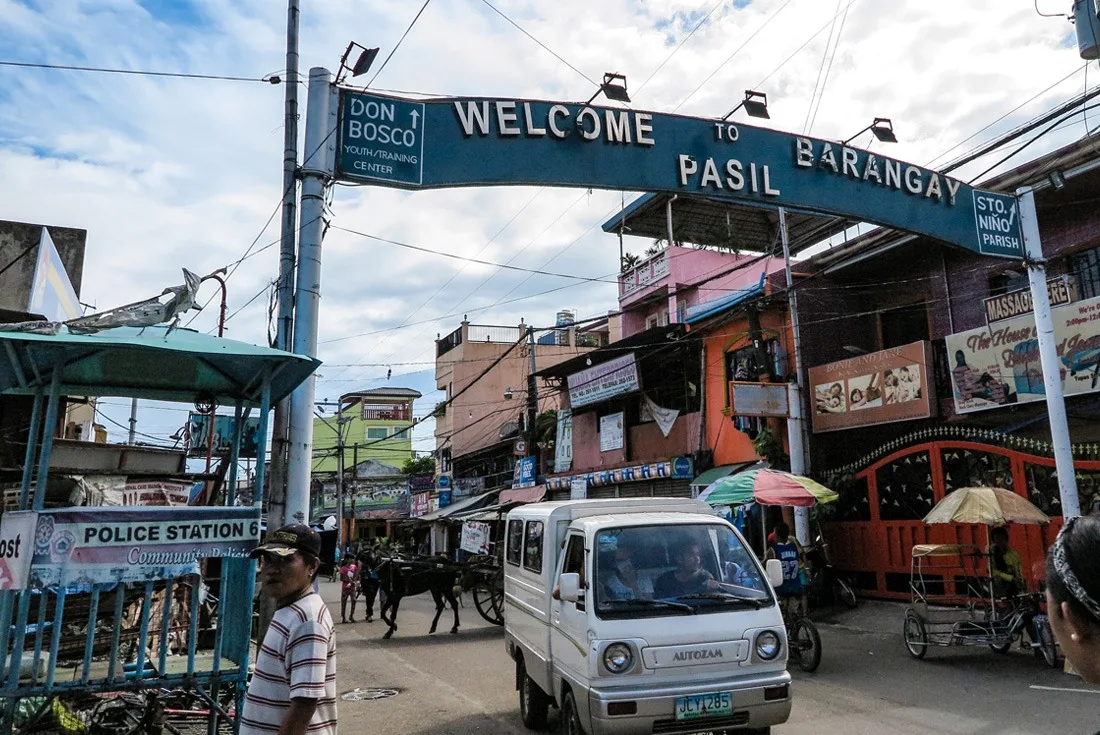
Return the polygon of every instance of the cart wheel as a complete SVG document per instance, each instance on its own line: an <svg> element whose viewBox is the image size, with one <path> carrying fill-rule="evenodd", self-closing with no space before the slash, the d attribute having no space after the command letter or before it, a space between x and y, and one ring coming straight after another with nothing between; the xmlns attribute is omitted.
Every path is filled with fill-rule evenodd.
<svg viewBox="0 0 1100 735"><path fill-rule="evenodd" d="M495 625L503 625L503 589L491 584L479 583L472 590L475 606L479 614L488 622Z"/></svg>
<svg viewBox="0 0 1100 735"><path fill-rule="evenodd" d="M1036 626L1038 630L1039 640L1040 645L1038 649L1047 665L1051 668L1057 668L1059 662L1058 657L1057 648L1049 622L1043 615L1040 621L1040 616L1036 616Z"/></svg>
<svg viewBox="0 0 1100 735"><path fill-rule="evenodd" d="M908 610L905 615L904 630L904 636L906 647L910 655L916 659L924 659L928 649L928 637L924 622L914 611Z"/></svg>
<svg viewBox="0 0 1100 735"><path fill-rule="evenodd" d="M814 672L820 665L822 653L820 636L814 624L808 618L802 617L795 621L791 628L789 644L792 652L795 657L800 668L804 671L810 673Z"/></svg>
<svg viewBox="0 0 1100 735"><path fill-rule="evenodd" d="M999 654L1007 654L1010 650L1014 641L1014 637L1008 637L1008 639L1001 643L990 643L989 648L993 651Z"/></svg>

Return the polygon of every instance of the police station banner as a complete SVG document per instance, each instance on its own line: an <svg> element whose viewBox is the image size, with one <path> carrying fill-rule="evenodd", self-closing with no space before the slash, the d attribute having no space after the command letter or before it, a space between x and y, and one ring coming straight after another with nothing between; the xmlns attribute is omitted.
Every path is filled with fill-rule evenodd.
<svg viewBox="0 0 1100 735"><path fill-rule="evenodd" d="M967 413L1012 404L1044 400L1045 394L1034 317L1029 314L1009 320L948 336L946 342L950 364L956 412ZM1100 386L1100 297L1051 309L1064 394L1068 396L1096 392Z"/></svg>
<svg viewBox="0 0 1100 735"><path fill-rule="evenodd" d="M899 421L926 418L931 415L927 360L927 342L919 342L810 368L809 373L814 402L813 431L817 433Z"/></svg>
<svg viewBox="0 0 1100 735"><path fill-rule="evenodd" d="M120 508L103 507L27 512L36 517L29 577L25 586L40 588L105 583L139 582L172 578L199 572L199 559L246 557L259 542L261 512L256 508L206 507L200 508Z"/></svg>

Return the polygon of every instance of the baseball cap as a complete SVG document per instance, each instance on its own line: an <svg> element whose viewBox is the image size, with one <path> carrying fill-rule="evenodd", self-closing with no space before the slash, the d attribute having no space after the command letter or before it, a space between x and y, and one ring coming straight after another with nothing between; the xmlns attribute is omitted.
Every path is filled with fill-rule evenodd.
<svg viewBox="0 0 1100 735"><path fill-rule="evenodd" d="M319 557L321 549L321 539L318 533L304 524L291 524L282 527L267 535L265 542L254 549L249 555L253 558L257 558L265 553L269 553L284 557L292 555L295 551L302 551Z"/></svg>

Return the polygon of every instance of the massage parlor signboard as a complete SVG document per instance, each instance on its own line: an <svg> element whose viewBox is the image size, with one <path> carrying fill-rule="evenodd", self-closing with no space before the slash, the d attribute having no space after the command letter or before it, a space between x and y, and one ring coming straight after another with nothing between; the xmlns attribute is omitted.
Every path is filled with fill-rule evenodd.
<svg viewBox="0 0 1100 735"><path fill-rule="evenodd" d="M925 341L910 344L811 368L809 374L814 397L813 431L817 433L929 417L931 413L927 364L928 346Z"/></svg>
<svg viewBox="0 0 1100 735"><path fill-rule="evenodd" d="M41 511L14 511L5 513L0 521L0 548L6 543L19 552L15 556L18 563L7 567L6 574L0 573L0 589L20 589L158 580L198 573L200 558L245 558L258 543L260 532L260 514L257 508L198 507L192 508L106 507L83 508Z"/></svg>
<svg viewBox="0 0 1100 735"><path fill-rule="evenodd" d="M957 413L969 413L1011 404L1045 400L1045 395L1034 316L1027 314L1001 323L947 336L946 343L951 369L955 405ZM1099 297L1051 309L1064 394L1069 397L1100 390L1100 301Z"/></svg>

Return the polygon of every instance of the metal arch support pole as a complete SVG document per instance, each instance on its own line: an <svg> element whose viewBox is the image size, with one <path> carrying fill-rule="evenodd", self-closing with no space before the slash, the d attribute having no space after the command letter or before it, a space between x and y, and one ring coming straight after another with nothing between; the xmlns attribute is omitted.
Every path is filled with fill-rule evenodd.
<svg viewBox="0 0 1100 735"><path fill-rule="evenodd" d="M1046 282L1046 272L1033 189L1023 187L1017 191L1020 221L1024 241L1025 259L1029 278L1051 435L1063 517L1067 519L1080 515L1080 505L1075 475L1061 373L1062 366L1057 351L1057 345Z"/></svg>
<svg viewBox="0 0 1100 735"><path fill-rule="evenodd" d="M300 242L296 284L293 352L312 357L316 356L320 290L321 260L325 190L334 170L338 94L333 86L331 73L323 68L315 67L310 70L304 147L307 155L302 171L302 199L300 209ZM289 433L286 510L285 523L308 522L309 498L312 461L313 413L315 390L315 377L311 375L292 393Z"/></svg>
<svg viewBox="0 0 1100 735"><path fill-rule="evenodd" d="M803 390L801 338L797 294L793 286L793 279L790 264L790 251L785 209L780 207L778 211L780 236L784 259L784 268L794 349L795 384L788 389L790 414L787 423L791 473L798 475L804 475L810 470L807 455L806 429L803 408ZM804 507L795 507L794 512L796 540L806 547L810 542L809 517L808 509Z"/></svg>

